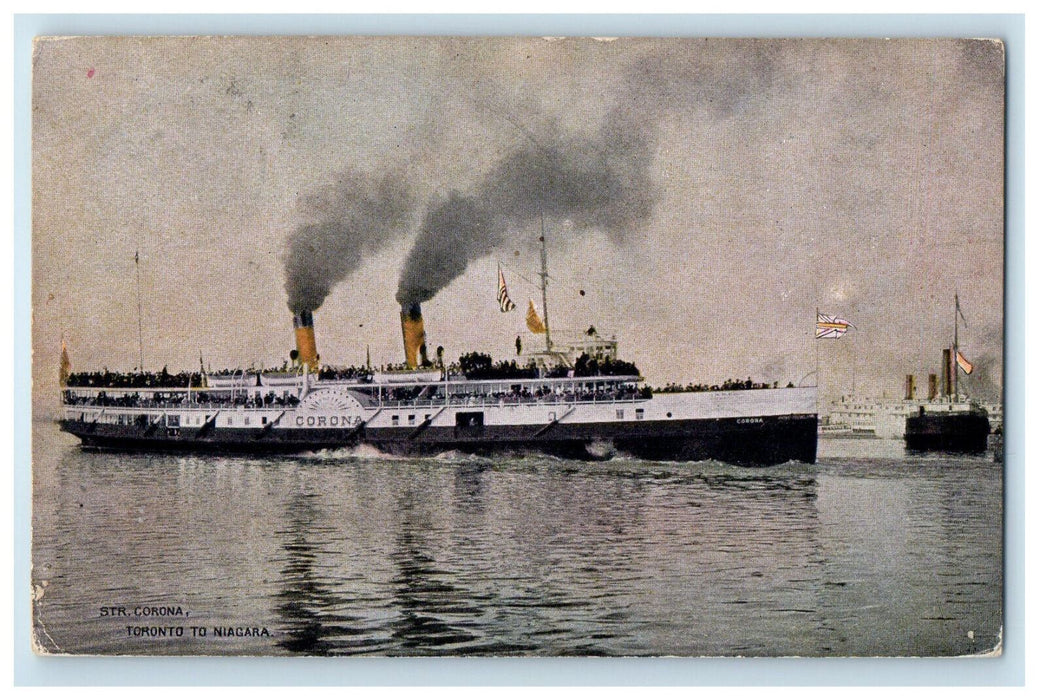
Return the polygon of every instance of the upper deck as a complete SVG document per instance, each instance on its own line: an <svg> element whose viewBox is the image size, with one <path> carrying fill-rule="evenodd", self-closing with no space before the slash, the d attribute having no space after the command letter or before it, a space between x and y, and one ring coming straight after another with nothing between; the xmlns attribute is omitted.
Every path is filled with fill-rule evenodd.
<svg viewBox="0 0 1046 700"><path fill-rule="evenodd" d="M640 376L551 377L524 379L495 379L473 380L458 376L418 372L412 377L404 373L375 375L350 379L318 379L309 375L269 377L259 373L207 378L206 385L181 387L167 386L69 386L62 389L62 403L67 406L110 406L116 408L164 409L178 407L183 409L280 407L297 407L308 395L320 392L346 392L368 407L388 407L454 405L488 405L636 401L650 398L651 389L639 386Z"/></svg>

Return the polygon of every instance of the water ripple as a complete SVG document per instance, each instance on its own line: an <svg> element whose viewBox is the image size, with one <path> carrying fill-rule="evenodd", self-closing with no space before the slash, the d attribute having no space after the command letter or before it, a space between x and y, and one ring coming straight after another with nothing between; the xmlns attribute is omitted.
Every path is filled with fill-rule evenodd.
<svg viewBox="0 0 1046 700"><path fill-rule="evenodd" d="M715 462L659 463L621 459L592 464L527 455L501 460L449 454L426 460L395 460L365 451L327 451L299 457L248 458L90 453L59 441L46 427L38 429L34 518L34 583L41 594L33 612L42 643L72 653L394 655L833 655L956 655L991 649L997 638L1002 616L1002 477L1000 466L974 458L832 458L822 464L743 469ZM266 629L270 636L155 639L129 636L127 628L162 624ZM180 605L191 613L186 619L103 618L100 607Z"/></svg>

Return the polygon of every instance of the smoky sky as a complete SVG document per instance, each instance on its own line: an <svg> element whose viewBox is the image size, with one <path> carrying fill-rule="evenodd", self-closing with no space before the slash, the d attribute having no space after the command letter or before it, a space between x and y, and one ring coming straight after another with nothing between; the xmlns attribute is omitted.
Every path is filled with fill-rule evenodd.
<svg viewBox="0 0 1046 700"><path fill-rule="evenodd" d="M420 229L402 267L396 298L402 304L426 302L478 260L509 244L518 247L525 238L535 238L539 221L575 237L597 230L619 245L639 241L652 218L660 193L650 172L657 150L659 117L668 110L686 110L699 121L729 119L750 111L774 84L776 49L770 42L736 42L714 50L702 43L686 55L666 62L663 57L643 56L626 66L610 89L605 112L593 130L582 133L537 116L521 124L506 115L519 113L510 102L494 95L484 118L501 126L488 130L503 139L502 156L482 170L468 190L433 195L420 220ZM405 232L414 217L415 195L405 176L386 172L367 173L347 172L306 199L304 208L310 220L292 232L284 259L288 304L292 310L316 310L337 283L360 267L362 260ZM428 183L437 192L443 190L438 181ZM440 143L426 143L425 148L441 149Z"/></svg>
<svg viewBox="0 0 1046 700"><path fill-rule="evenodd" d="M729 119L748 109L771 87L776 50L767 42L738 42L731 47L725 64L722 55L700 50L679 60L667 62L650 57L640 58L624 70L596 134L568 133L553 123L539 130L531 125L519 126L515 144L506 147L506 155L488 170L470 193L455 192L433 201L425 214L420 232L404 264L396 297L401 304L426 302L466 270L469 264L510 243L518 245L524 237L535 237L536 224L541 220L552 226L568 221L572 224L565 230L575 237L597 229L618 245L641 240L660 197L650 169L656 156L658 118L668 110L683 111L704 120Z"/></svg>
<svg viewBox="0 0 1046 700"><path fill-rule="evenodd" d="M397 236L406 232L414 211L414 193L400 172L389 170L372 173L353 171L344 172L328 185L318 189L302 200L300 207L310 222L298 226L289 237L284 257L285 285L288 306L293 311L314 310L320 307L334 286L358 268L365 256L375 253Z"/></svg>
<svg viewBox="0 0 1046 700"><path fill-rule="evenodd" d="M282 358L288 332L287 306L317 307L326 359L358 365L367 350L385 362L402 358L398 326L390 316L408 253L455 284L438 292L427 320L431 332L480 352L513 354L521 314L498 314L490 302L493 259L532 267L543 213L558 287L586 289L587 296L555 295L553 312L561 329L616 328L623 350L656 383L746 377L766 366L764 379L794 380L835 360L848 391L855 347L857 388L900 394L904 374L939 372L940 350L952 340L952 296L959 293L970 328L960 327L960 345L979 373L990 366L981 356L1001 357L1001 340L977 334L1002 313L1006 53L999 42L934 40L406 38L182 38L87 37L39 42L33 60L33 343L43 360L33 378L53 387L55 348L64 335L77 368L137 365L138 348L104 340L138 335L134 261L111 251L140 249L145 357L192 369L202 348L209 364L233 366ZM815 307L852 319L861 330L837 343L814 346L810 319ZM471 248L465 256L444 255L441 238L420 231L449 229ZM381 193L390 162L408 172L392 174ZM533 191L544 182L559 183L553 193ZM167 301L173 289L179 294L178 314ZM349 301L335 310L329 291Z"/></svg>

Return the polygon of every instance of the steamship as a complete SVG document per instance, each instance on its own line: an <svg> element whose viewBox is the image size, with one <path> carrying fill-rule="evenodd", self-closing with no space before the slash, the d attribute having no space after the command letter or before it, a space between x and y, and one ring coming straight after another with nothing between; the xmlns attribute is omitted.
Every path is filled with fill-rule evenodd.
<svg viewBox="0 0 1046 700"><path fill-rule="evenodd" d="M961 312L957 293L955 299L954 338L952 346L942 350L941 373L943 385L940 397L936 397L937 381L933 374L929 378L929 400L919 404L905 419L904 439L907 450L922 452L933 451L980 453L986 452L990 427L988 410L960 395L958 381L960 368L966 375L972 373L974 367L959 351L958 322ZM914 378L909 374L908 379L907 396L914 394Z"/></svg>
<svg viewBox="0 0 1046 700"><path fill-rule="evenodd" d="M542 254L542 295L546 319L538 318L532 301L527 326L545 336L545 346L524 355L530 372L508 376L470 372L428 358L420 304L410 303L400 310L406 363L403 371L372 371L343 378L320 371L312 315L308 310L295 313L295 372L241 371L226 375L203 374L197 385L167 386L63 385L60 426L90 448L272 453L309 451L370 445L386 453L409 455L439 454L454 451L485 454L536 451L572 458L603 459L619 454L657 460L718 460L741 465L767 465L795 461L814 463L817 449L816 387L772 388L763 385L666 392L651 391L633 364L617 362L617 340L602 338L592 329L574 342L553 343L547 323L546 264ZM499 269L499 303L510 306ZM584 364L608 371L581 372Z"/></svg>

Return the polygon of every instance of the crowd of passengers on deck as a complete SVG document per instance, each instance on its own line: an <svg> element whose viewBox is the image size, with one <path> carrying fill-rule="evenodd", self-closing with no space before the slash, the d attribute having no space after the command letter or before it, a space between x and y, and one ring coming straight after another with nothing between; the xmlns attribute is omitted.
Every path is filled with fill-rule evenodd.
<svg viewBox="0 0 1046 700"><path fill-rule="evenodd" d="M206 391L200 372L182 372L171 374L165 368L158 373L100 371L70 374L66 380L66 387L140 388L186 386L202 390L190 393L176 392L144 392L109 394L103 390L92 395L71 391L64 391L63 400L65 404L126 407L175 406L188 403L251 408L296 406L300 401L295 394L239 394L235 391ZM778 382L769 383L755 382L748 380L728 379L718 384L686 384L671 383L659 388L624 383L610 388L587 389L569 384L561 387L514 385L508 391L468 392L453 392L448 399L436 395L431 387L387 387L381 399L398 403L435 403L446 400L457 405L482 401L503 403L624 401L650 398L655 393L672 393L745 390L778 388ZM365 367L348 367L339 369L325 368L320 371L320 378L327 380L359 379L370 376L371 370ZM244 370L223 370L214 374L228 376ZM787 388L795 386L789 381Z"/></svg>
<svg viewBox="0 0 1046 700"><path fill-rule="evenodd" d="M113 372L106 369L100 371L71 373L64 380L64 385L72 387L148 388L153 387L202 387L202 372L187 372L169 373L165 367L159 372Z"/></svg>
<svg viewBox="0 0 1046 700"><path fill-rule="evenodd" d="M284 396L271 392L263 396L253 394L247 395L224 392L193 392L191 397L184 393L173 393L157 392L142 394L138 392L127 394L110 395L104 390L90 396L80 392L65 391L63 395L63 403L67 405L79 405L146 408L151 407L194 406L198 405L253 408L282 407L292 407L299 404L299 399L293 394Z"/></svg>
<svg viewBox="0 0 1046 700"><path fill-rule="evenodd" d="M746 380L730 379L725 380L719 384L712 385L691 383L686 385L671 383L663 387L653 389L653 393L674 393L720 391L776 389L780 387L777 381L770 383L753 382L750 377ZM794 388L793 384L789 382L786 388Z"/></svg>
<svg viewBox="0 0 1046 700"><path fill-rule="evenodd" d="M465 392L451 391L449 399L445 399L442 393L430 394L425 391L410 387L397 387L389 389L385 396L389 401L406 403L413 402L429 402L438 403L445 400L455 404L465 404L479 402L489 403L574 402L613 401L627 401L650 397L652 393L649 387L639 387L635 385L620 385L612 389L587 390L570 386L555 388L541 386L535 387L517 385L511 387L508 391L494 390L483 392Z"/></svg>

